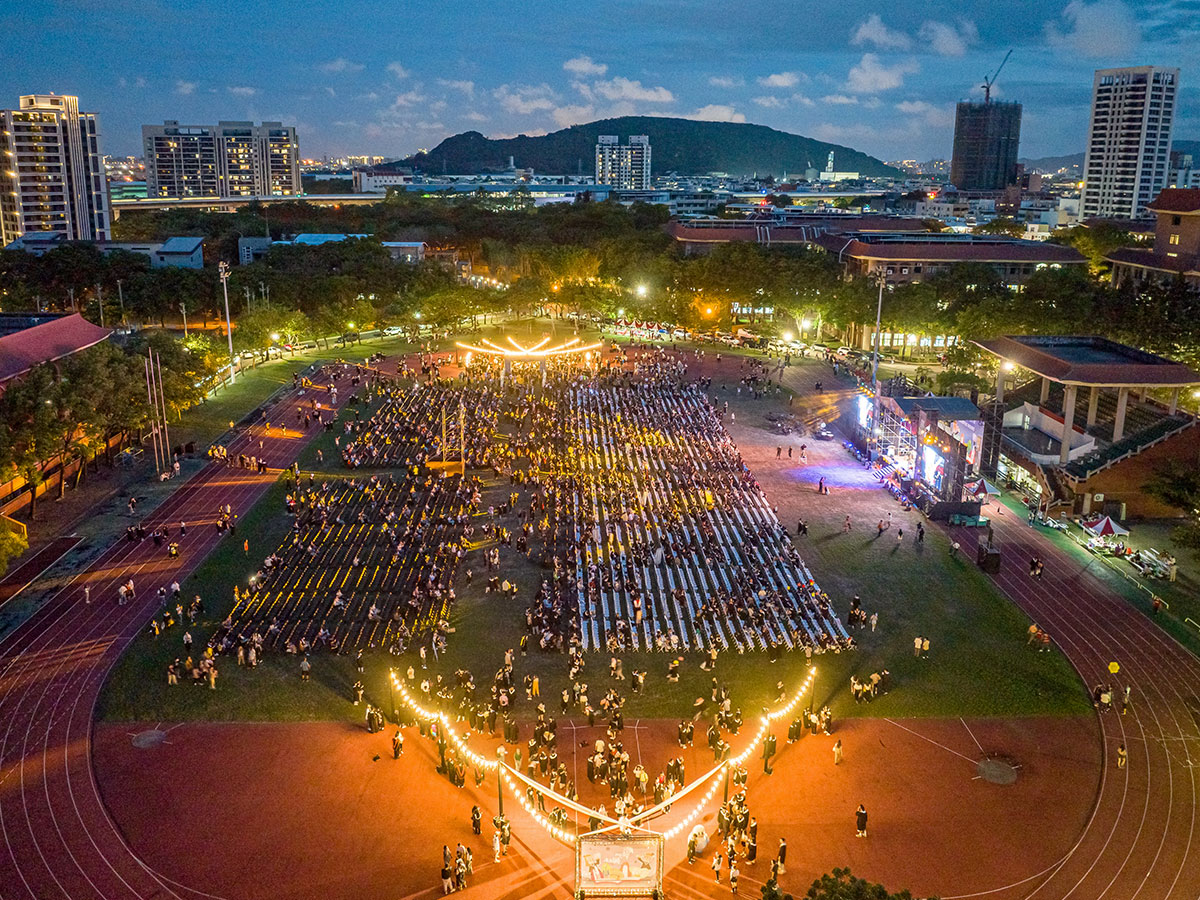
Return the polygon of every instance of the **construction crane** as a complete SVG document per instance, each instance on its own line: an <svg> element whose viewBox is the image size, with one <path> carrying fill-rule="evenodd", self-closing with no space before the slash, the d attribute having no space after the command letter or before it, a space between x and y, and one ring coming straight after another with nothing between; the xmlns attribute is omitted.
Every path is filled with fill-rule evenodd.
<svg viewBox="0 0 1200 900"><path fill-rule="evenodd" d="M991 76L985 76L984 82L982 86L985 92L985 103L990 102L990 95L991 89L1004 66L1014 50L1010 49L999 66Z"/></svg>

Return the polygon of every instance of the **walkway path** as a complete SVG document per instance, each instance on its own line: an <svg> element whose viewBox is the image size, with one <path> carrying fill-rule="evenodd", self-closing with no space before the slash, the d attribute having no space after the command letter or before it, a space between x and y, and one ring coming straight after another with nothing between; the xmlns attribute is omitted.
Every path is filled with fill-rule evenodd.
<svg viewBox="0 0 1200 900"><path fill-rule="evenodd" d="M214 525L218 508L228 504L242 514L262 496L275 477L213 463L203 468L146 519L148 529L167 523L176 536L181 519L189 525L175 561L152 542L117 541L85 572L57 593L35 616L0 642L0 897L75 900L206 896L152 870L129 848L101 801L92 768L91 745L94 707L108 671L157 610L156 590L190 573L222 539ZM288 466L317 432L282 431L259 424L240 433L229 445L231 454L242 452L265 458L275 468ZM291 392L273 408L266 421L291 421L293 407L312 398L311 390L301 399ZM117 585L133 577L138 599L122 607L116 603ZM351 391L348 381L339 385L342 403ZM84 604L83 584L91 585L91 604ZM329 394L317 392L328 409Z"/></svg>

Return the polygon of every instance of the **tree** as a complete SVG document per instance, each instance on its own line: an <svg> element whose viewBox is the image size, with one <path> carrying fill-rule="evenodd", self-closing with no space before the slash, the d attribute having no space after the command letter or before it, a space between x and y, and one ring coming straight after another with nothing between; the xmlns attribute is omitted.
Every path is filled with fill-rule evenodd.
<svg viewBox="0 0 1200 900"><path fill-rule="evenodd" d="M1155 470L1150 479L1143 487L1146 492L1167 504L1183 511L1188 516L1189 521L1175 529L1172 536L1181 545L1192 548L1200 547L1200 470L1193 465L1186 465L1176 461L1171 461Z"/></svg>
<svg viewBox="0 0 1200 900"><path fill-rule="evenodd" d="M1024 226L1011 217L999 216L988 222L977 225L972 229L972 233L983 235L1005 235L1017 238L1023 237L1025 230Z"/></svg>
<svg viewBox="0 0 1200 900"><path fill-rule="evenodd" d="M6 572L10 560L21 555L29 549L27 539L20 534L4 519L0 519L0 577Z"/></svg>
<svg viewBox="0 0 1200 900"><path fill-rule="evenodd" d="M852 875L849 869L835 868L832 873L828 873L813 882L805 896L809 900L912 900L912 895L907 889L897 893L890 893L883 885L870 882Z"/></svg>

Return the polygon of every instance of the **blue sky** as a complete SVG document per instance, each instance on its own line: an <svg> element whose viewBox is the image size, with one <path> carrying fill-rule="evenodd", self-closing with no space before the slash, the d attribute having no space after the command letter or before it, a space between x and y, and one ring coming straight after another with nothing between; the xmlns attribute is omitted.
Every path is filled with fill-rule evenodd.
<svg viewBox="0 0 1200 900"><path fill-rule="evenodd" d="M950 156L954 101L981 94L978 84L1013 49L993 96L1024 102L1022 156L1078 152L1084 147L1092 71L1097 67L1154 63L1182 68L1176 138L1200 138L1200 0L920 0L813 2L809 0L606 0L584 3L556 0L358 3L335 0L6 0L0 6L0 105L15 105L18 94L52 91L79 95L82 107L100 114L105 152L140 153L140 125L170 119L196 124L225 119L278 119L297 125L304 156L347 153L406 154L458 132L475 129L489 136L536 134L611 115L658 114L752 122L843 144L886 158Z"/></svg>

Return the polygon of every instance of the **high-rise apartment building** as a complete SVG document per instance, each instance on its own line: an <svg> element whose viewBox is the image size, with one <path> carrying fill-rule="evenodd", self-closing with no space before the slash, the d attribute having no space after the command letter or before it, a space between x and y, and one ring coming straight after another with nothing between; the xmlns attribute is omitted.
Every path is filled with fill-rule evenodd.
<svg viewBox="0 0 1200 900"><path fill-rule="evenodd" d="M220 122L216 125L182 126L176 121L167 121L161 126L146 125L142 127L148 197L217 197L288 195L301 193L298 146L295 128L276 122Z"/></svg>
<svg viewBox="0 0 1200 900"><path fill-rule="evenodd" d="M1146 214L1146 208L1167 184L1171 137L1178 87L1179 69L1150 66L1096 70L1094 77L1092 110L1085 161L1081 217L1140 218Z"/></svg>
<svg viewBox="0 0 1200 900"><path fill-rule="evenodd" d="M1015 102L988 101L982 102L963 101L957 104L950 182L961 191L986 190L1001 190L1015 183L1016 178L1022 106Z"/></svg>
<svg viewBox="0 0 1200 900"><path fill-rule="evenodd" d="M596 147L596 182L600 185L609 185L620 190L649 190L651 186L651 149L649 137L645 135L631 135L627 144L621 145L617 135L600 135Z"/></svg>
<svg viewBox="0 0 1200 900"><path fill-rule="evenodd" d="M0 110L0 247L28 232L59 232L71 240L108 240L110 236L109 197L96 115L79 112L78 97L52 94L20 96L17 110Z"/></svg>

